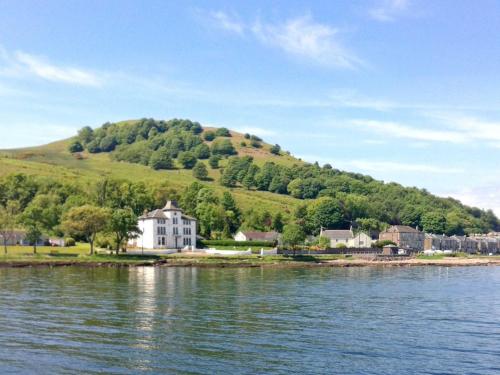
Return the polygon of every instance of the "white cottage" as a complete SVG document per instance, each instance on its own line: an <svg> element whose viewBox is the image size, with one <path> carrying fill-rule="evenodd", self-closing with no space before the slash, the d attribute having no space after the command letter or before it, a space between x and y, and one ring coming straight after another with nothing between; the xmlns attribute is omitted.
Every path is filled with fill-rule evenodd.
<svg viewBox="0 0 500 375"><path fill-rule="evenodd" d="M138 226L142 233L136 238L129 241L129 245L137 248L150 249L180 249L196 246L196 219L184 214L175 201L168 201L164 208L148 212L139 217Z"/></svg>

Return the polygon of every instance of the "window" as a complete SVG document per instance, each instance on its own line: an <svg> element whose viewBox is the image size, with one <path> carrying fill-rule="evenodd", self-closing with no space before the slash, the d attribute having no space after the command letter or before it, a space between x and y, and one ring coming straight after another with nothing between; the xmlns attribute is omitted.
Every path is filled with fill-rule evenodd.
<svg viewBox="0 0 500 375"><path fill-rule="evenodd" d="M166 227L157 227L157 235L166 235Z"/></svg>
<svg viewBox="0 0 500 375"><path fill-rule="evenodd" d="M166 220L164 219L158 219L157 222L158 224L163 225L161 224L166 224Z"/></svg>
<svg viewBox="0 0 500 375"><path fill-rule="evenodd" d="M183 245L186 246L191 246L191 239L189 238L184 238L183 241Z"/></svg>
<svg viewBox="0 0 500 375"><path fill-rule="evenodd" d="M162 238L158 237L158 245L161 246L161 239Z"/></svg>
<svg viewBox="0 0 500 375"><path fill-rule="evenodd" d="M178 219L179 218L175 217L173 219L173 224L178 224Z"/></svg>
<svg viewBox="0 0 500 375"><path fill-rule="evenodd" d="M166 246L164 245L166 244L165 237L161 237L162 246Z"/></svg>
<svg viewBox="0 0 500 375"><path fill-rule="evenodd" d="M178 232L178 228L176 227L173 228L173 233L174 235L178 235L179 233Z"/></svg>

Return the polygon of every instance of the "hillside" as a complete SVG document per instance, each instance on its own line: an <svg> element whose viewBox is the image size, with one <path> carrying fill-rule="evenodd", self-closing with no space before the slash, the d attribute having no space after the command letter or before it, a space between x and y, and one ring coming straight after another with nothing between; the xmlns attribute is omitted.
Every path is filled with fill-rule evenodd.
<svg viewBox="0 0 500 375"><path fill-rule="evenodd" d="M47 177L81 186L85 186L106 178L165 185L181 193L196 180L191 169L196 162L205 164L209 176L201 181L220 195L224 191L231 191L241 211L257 210L283 213L286 220L305 221L313 234L317 226L346 227L352 224L366 229L377 230L388 224L418 225L430 231L452 234L479 232L499 229L499 221L491 212L465 206L451 198L438 198L421 189L403 187L397 184L385 184L368 176L340 171L328 165L307 164L254 136L223 129L203 128L197 123L186 120L159 121L144 119L104 125L96 129L84 128L76 137L37 147L0 151L0 179L13 174L22 174ZM220 159L218 168L211 167L212 159ZM233 149L227 149L228 143Z"/></svg>

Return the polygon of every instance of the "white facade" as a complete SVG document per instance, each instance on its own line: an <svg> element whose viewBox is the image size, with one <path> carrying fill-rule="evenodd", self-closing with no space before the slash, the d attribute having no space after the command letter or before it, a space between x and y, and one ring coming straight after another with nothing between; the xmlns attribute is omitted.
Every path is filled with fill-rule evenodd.
<svg viewBox="0 0 500 375"><path fill-rule="evenodd" d="M237 241L241 241L239 242L246 241L247 241L247 238L245 234L241 231L240 231L234 236L234 240Z"/></svg>
<svg viewBox="0 0 500 375"><path fill-rule="evenodd" d="M196 219L183 214L181 209L179 209L174 201L169 201L163 209L158 209L145 214L139 218L138 227L142 233L136 238L129 241L129 245L133 247L145 249L173 249L196 248Z"/></svg>
<svg viewBox="0 0 500 375"><path fill-rule="evenodd" d="M370 248L372 244L373 240L370 236L363 232L359 232L358 234L354 235L354 237L348 240L348 247L357 248Z"/></svg>

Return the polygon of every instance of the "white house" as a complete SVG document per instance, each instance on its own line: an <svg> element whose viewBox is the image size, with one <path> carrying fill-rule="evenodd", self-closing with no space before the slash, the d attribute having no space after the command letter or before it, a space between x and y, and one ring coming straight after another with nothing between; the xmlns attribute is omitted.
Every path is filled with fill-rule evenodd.
<svg viewBox="0 0 500 375"><path fill-rule="evenodd" d="M336 248L340 244L344 245L351 248L367 248L371 247L372 242L372 238L364 232L360 232L355 235L352 230L327 230L321 229L320 236L328 238L330 241L330 248Z"/></svg>
<svg viewBox="0 0 500 375"><path fill-rule="evenodd" d="M129 245L133 247L147 249L182 249L188 247L196 247L196 219L184 214L175 201L168 201L164 208L145 213L138 219L138 226L142 233L137 238L129 240Z"/></svg>

